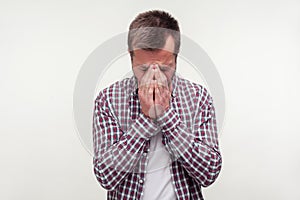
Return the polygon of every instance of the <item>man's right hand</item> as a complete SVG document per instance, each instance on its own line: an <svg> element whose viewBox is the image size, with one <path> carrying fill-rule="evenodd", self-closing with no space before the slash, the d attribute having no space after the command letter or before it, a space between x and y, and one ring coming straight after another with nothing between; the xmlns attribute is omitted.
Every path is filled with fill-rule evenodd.
<svg viewBox="0 0 300 200"><path fill-rule="evenodd" d="M139 84L139 88L138 93L142 111L144 114L152 119L154 119L157 117L156 115L154 103L154 91L155 87L157 84L157 80L153 80L155 74L155 70L149 68L142 78Z"/></svg>

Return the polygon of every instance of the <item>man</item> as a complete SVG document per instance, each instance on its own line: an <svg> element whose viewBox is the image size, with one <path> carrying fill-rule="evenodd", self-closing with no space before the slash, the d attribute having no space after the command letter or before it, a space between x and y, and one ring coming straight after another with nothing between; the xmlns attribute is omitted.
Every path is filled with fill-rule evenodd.
<svg viewBox="0 0 300 200"><path fill-rule="evenodd" d="M204 87L200 85L179 77L175 74L177 56L180 46L180 38L178 22L169 14L163 11L154 10L139 14L130 25L128 37L128 47L131 59L134 76L117 82L100 92L95 101L93 128L94 155L93 162L95 175L102 187L108 190L107 199L126 199L143 200L156 199L204 199L200 188L210 186L216 179L220 173L222 160L218 143L215 113L212 98Z"/></svg>

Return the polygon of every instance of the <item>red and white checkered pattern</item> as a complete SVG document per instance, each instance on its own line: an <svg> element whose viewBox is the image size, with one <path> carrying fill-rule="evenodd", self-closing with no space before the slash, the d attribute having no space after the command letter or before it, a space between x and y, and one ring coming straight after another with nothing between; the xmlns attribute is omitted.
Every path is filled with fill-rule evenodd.
<svg viewBox="0 0 300 200"><path fill-rule="evenodd" d="M172 80L173 89L170 104L170 108L157 120L153 121L145 116L141 111L137 90L137 80L133 77L124 79L113 84L100 92L95 101L93 120L93 138L94 150L93 163L95 176L103 188L108 190L107 196L109 200L135 199L134 200L142 199L147 160L150 144L150 137L160 131L163 133L162 142L171 156L172 162L170 165L170 170L177 199L188 199L199 200L203 199L201 187L206 187L212 184L218 176L221 170L222 160L219 148L215 114L212 97L208 93L207 89L200 85L179 77L175 75Z"/></svg>

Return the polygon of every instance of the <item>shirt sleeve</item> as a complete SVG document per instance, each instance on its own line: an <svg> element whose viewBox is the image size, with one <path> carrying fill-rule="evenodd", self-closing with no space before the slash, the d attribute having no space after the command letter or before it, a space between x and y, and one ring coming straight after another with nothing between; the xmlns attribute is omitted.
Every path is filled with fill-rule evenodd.
<svg viewBox="0 0 300 200"><path fill-rule="evenodd" d="M94 150L93 163L95 176L103 188L109 190L113 190L125 179L127 175L131 173L139 161L146 146L146 141L150 139L151 136L159 131L157 125L153 123L151 119L147 118L144 114L140 113L135 122L128 128L127 132L123 132L120 128L117 121L113 116L111 112L111 107L104 94L100 92L99 97L95 100L95 104L93 118L93 142Z"/></svg>
<svg viewBox="0 0 300 200"><path fill-rule="evenodd" d="M158 124L161 128L162 132L168 139L167 148L174 158L178 160L186 170L188 174L204 187L211 185L216 179L221 170L222 160L219 149L215 114L215 110L213 104L213 100L204 87L202 94L203 95L197 94L195 98L196 105L193 123L193 127L187 127L185 123L181 121L180 117L173 107L171 107L157 120Z"/></svg>

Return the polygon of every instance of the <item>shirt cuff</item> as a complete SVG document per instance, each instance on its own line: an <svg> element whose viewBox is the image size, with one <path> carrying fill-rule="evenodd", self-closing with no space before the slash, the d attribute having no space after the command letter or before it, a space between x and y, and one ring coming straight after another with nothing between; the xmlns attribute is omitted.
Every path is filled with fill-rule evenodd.
<svg viewBox="0 0 300 200"><path fill-rule="evenodd" d="M171 107L169 107L165 112L163 115L156 119L156 121L160 128L165 132L173 131L180 123L180 118L177 112Z"/></svg>
<svg viewBox="0 0 300 200"><path fill-rule="evenodd" d="M159 128L157 124L154 123L151 119L147 117L142 113L141 112L132 127L132 128L137 136L141 137L148 140L153 136L157 134L159 132Z"/></svg>

